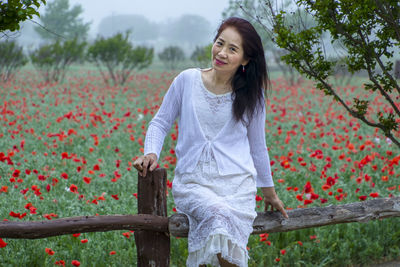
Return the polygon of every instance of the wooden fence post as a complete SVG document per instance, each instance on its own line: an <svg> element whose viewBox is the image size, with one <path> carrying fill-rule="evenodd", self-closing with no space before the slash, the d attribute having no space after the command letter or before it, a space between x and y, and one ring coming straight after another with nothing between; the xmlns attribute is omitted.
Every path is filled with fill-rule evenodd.
<svg viewBox="0 0 400 267"><path fill-rule="evenodd" d="M396 60L394 70L394 75L395 79L400 79L400 60Z"/></svg>
<svg viewBox="0 0 400 267"><path fill-rule="evenodd" d="M149 214L167 217L167 211L166 186L167 174L165 169L160 168L148 173L145 177L138 175L138 214ZM169 266L170 260L170 237L168 232L159 232L144 230L140 230L134 232L137 249L137 267L148 267Z"/></svg>

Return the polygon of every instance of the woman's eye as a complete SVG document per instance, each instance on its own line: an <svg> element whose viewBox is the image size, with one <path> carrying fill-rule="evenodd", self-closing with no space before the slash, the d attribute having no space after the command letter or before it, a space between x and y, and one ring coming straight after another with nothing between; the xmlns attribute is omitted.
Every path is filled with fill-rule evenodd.
<svg viewBox="0 0 400 267"><path fill-rule="evenodd" d="M230 50L234 52L236 52L236 49L232 47Z"/></svg>

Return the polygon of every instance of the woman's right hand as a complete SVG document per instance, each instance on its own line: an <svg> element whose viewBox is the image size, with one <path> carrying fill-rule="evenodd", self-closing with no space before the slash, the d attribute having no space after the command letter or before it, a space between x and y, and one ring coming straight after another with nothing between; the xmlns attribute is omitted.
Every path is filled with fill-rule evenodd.
<svg viewBox="0 0 400 267"><path fill-rule="evenodd" d="M153 171L157 166L157 155L154 153L148 153L150 154L143 155L136 159L133 165L138 171L141 176L144 177L145 177L147 173L147 169L149 168L149 171Z"/></svg>

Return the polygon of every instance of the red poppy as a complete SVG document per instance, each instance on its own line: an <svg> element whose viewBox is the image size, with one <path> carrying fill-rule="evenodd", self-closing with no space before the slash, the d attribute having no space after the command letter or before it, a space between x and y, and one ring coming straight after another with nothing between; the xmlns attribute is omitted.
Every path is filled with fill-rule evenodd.
<svg viewBox="0 0 400 267"><path fill-rule="evenodd" d="M3 186L0 188L0 192L2 192L7 193L8 191L8 186Z"/></svg>
<svg viewBox="0 0 400 267"><path fill-rule="evenodd" d="M60 261L56 261L55 264L56 265L66 266L65 265L65 261L63 260L58 260Z"/></svg>
<svg viewBox="0 0 400 267"><path fill-rule="evenodd" d="M49 255L51 256L55 254L55 253L52 249L48 248L45 248L45 252Z"/></svg>
<svg viewBox="0 0 400 267"><path fill-rule="evenodd" d="M304 201L304 205L307 205L312 203L313 201L310 199L305 199Z"/></svg>
<svg viewBox="0 0 400 267"><path fill-rule="evenodd" d="M6 247L8 243L4 242L0 237L0 248L2 248Z"/></svg>
<svg viewBox="0 0 400 267"><path fill-rule="evenodd" d="M71 185L69 189L70 191L74 193L78 193L78 188L75 184L71 184Z"/></svg>
<svg viewBox="0 0 400 267"><path fill-rule="evenodd" d="M81 263L80 262L76 260L72 260L71 263L72 265L77 267L80 266Z"/></svg>
<svg viewBox="0 0 400 267"><path fill-rule="evenodd" d="M362 201L366 200L367 196L363 195L358 197L361 201Z"/></svg>
<svg viewBox="0 0 400 267"><path fill-rule="evenodd" d="M91 178L89 177L83 177L83 181L88 184L92 183L91 182Z"/></svg>
<svg viewBox="0 0 400 267"><path fill-rule="evenodd" d="M12 172L14 173L11 175L15 178L18 178L20 174L20 170L16 169Z"/></svg>
<svg viewBox="0 0 400 267"><path fill-rule="evenodd" d="M320 200L322 204L327 202L329 200L322 198L320 198Z"/></svg>
<svg viewBox="0 0 400 267"><path fill-rule="evenodd" d="M130 232L125 232L121 234L127 238L130 238L131 234Z"/></svg>
<svg viewBox="0 0 400 267"><path fill-rule="evenodd" d="M370 196L374 198L379 197L379 193L375 192L371 193L370 192Z"/></svg>
<svg viewBox="0 0 400 267"><path fill-rule="evenodd" d="M322 189L325 191L330 189L331 187L331 186L327 184L323 184L325 185L322 185Z"/></svg>

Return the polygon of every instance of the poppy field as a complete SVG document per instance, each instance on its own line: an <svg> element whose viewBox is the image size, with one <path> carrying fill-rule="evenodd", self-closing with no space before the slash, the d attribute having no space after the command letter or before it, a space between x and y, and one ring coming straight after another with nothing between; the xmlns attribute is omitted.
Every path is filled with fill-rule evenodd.
<svg viewBox="0 0 400 267"><path fill-rule="evenodd" d="M68 217L137 213L137 173L133 167L134 160L142 154L147 125L160 106L163 96L177 73L150 70L134 74L124 86L107 86L97 72L90 69L75 70L61 83L45 83L35 71L28 69L18 75L15 81L0 85L0 220L17 221L51 220ZM283 79L277 76L273 80L267 102L266 135L276 191L288 209L334 205L400 195L400 150L380 132L351 117L340 105L315 88L311 82L304 81L292 86ZM252 235L248 242L249 266L354 266L400 258L400 218L392 218L377 221L336 225L279 233ZM133 231L114 231L102 233L80 233L36 240L0 239L0 266L136 266L136 250ZM165 139L158 165L168 171L168 214L176 213L171 192L176 160L174 148L177 140L178 128L176 122ZM351 84L337 89L350 103L353 97L373 100L368 112L372 118L378 111L392 112L378 95L366 95L360 78ZM187 254L187 239L171 237L171 266L185 266ZM256 199L258 212L263 210L262 195L260 190ZM400 139L400 130L395 136Z"/></svg>

